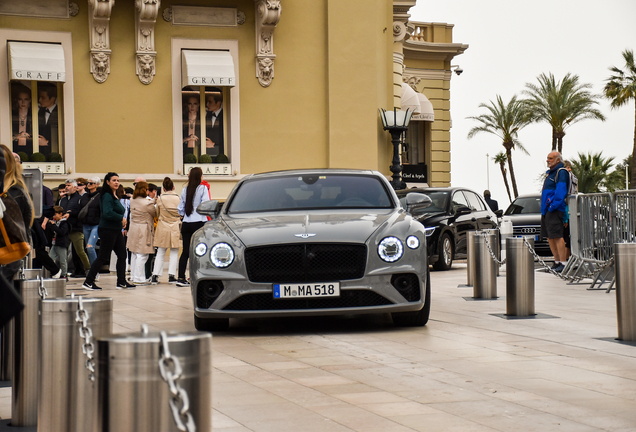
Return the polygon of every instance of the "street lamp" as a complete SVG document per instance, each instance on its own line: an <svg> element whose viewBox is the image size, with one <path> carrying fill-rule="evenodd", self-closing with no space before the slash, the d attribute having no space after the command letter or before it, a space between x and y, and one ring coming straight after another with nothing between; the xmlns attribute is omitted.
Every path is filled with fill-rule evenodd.
<svg viewBox="0 0 636 432"><path fill-rule="evenodd" d="M392 187L396 190L405 188L401 178L402 167L400 163L399 152L400 138L402 133L408 130L408 126L413 112L410 108L405 111L397 110L394 107L394 111L387 111L383 109L380 109L380 116L382 120L384 130L388 130L391 135L391 139L394 149L392 163L390 169L393 174L391 183Z"/></svg>

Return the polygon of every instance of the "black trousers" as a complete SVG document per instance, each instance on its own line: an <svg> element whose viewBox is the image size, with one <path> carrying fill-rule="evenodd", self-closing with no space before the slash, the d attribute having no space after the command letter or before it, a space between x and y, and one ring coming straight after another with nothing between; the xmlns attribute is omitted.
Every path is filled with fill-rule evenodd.
<svg viewBox="0 0 636 432"><path fill-rule="evenodd" d="M89 284L93 284L96 276L100 268L105 264L110 263L111 252L114 251L117 257L116 269L117 271L117 284L122 284L126 283L125 275L126 263L126 255L125 238L120 229L114 230L110 229L98 228L98 233L100 240L100 247L98 256L91 266L85 282Z"/></svg>
<svg viewBox="0 0 636 432"><path fill-rule="evenodd" d="M35 249L35 257L33 260L33 268L44 268L50 272L52 276L58 273L60 270L59 266L51 259L49 255L46 251L44 247L40 247ZM62 275L62 277L66 277L66 275Z"/></svg>
<svg viewBox="0 0 636 432"><path fill-rule="evenodd" d="M204 226L205 222L183 222L181 230L182 235L183 249L182 253L179 260L178 275L178 279L185 279L186 275L185 274L190 252L190 246L192 235L199 229Z"/></svg>

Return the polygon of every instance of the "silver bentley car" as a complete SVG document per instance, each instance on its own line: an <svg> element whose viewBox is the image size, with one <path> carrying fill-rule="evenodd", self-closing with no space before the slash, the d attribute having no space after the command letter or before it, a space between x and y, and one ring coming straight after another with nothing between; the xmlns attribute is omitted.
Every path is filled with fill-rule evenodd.
<svg viewBox="0 0 636 432"><path fill-rule="evenodd" d="M334 169L271 172L247 176L238 183L222 206L216 201L203 202L196 211L213 218L191 238L190 272L196 329L209 331L227 329L230 318L306 315L390 313L395 324L401 326L422 326L427 323L430 310L430 285L427 265L425 228L404 209L386 178L380 172ZM430 205L430 200L424 193L407 194L405 202L411 214Z"/></svg>

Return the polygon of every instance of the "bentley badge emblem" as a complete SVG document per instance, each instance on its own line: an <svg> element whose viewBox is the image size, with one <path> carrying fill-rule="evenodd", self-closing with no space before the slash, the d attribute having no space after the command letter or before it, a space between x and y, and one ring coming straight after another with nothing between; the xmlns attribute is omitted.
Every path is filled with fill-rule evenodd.
<svg viewBox="0 0 636 432"><path fill-rule="evenodd" d="M316 234L304 233L302 234L295 234L295 236L301 238L306 239L311 237L316 236Z"/></svg>

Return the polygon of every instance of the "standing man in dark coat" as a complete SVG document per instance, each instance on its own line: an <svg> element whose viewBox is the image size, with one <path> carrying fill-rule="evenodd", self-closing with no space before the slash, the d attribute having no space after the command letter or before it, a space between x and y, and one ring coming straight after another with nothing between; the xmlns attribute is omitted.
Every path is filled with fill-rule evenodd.
<svg viewBox="0 0 636 432"><path fill-rule="evenodd" d="M38 114L39 148L39 152L47 156L51 154L53 145L55 144L55 150L58 151L59 144L58 141L58 118L57 95L57 89L55 85L47 84L42 83L39 87L38 102L40 106Z"/></svg>
<svg viewBox="0 0 636 432"><path fill-rule="evenodd" d="M493 212L499 210L498 203L497 201L491 198L491 194L489 190L485 190L483 194L486 202L490 208Z"/></svg>
<svg viewBox="0 0 636 432"><path fill-rule="evenodd" d="M212 93L206 94L206 144L205 153L215 157L220 154L224 154L224 145L223 106L223 97L220 89L212 88Z"/></svg>

